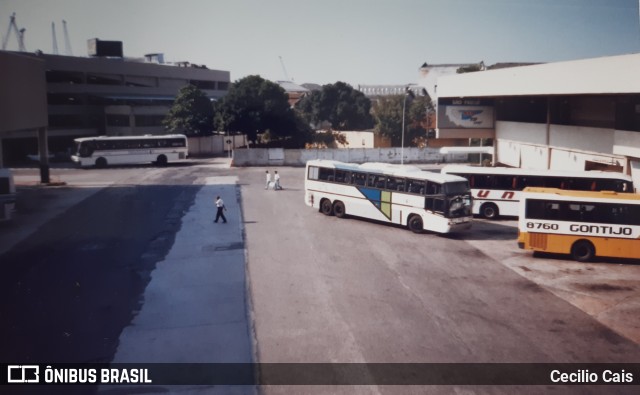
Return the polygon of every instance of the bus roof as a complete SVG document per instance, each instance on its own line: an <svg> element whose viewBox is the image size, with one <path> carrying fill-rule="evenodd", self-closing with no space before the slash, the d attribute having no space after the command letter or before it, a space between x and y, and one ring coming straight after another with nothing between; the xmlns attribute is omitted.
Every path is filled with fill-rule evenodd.
<svg viewBox="0 0 640 395"><path fill-rule="evenodd" d="M144 135L122 136L98 136L77 138L73 140L76 142L80 142L98 140L123 140L146 139L153 139L176 138L186 138L186 136L182 134L167 134L165 135Z"/></svg>
<svg viewBox="0 0 640 395"><path fill-rule="evenodd" d="M541 170L501 167L486 167L458 165L447 165L442 168L441 172L445 173L468 174L466 173L496 175L514 175L533 176L550 177L557 176L561 177L588 178L603 178L610 179L614 178L619 180L632 181L631 176L616 172L610 172L593 170L589 171L575 171Z"/></svg>
<svg viewBox="0 0 640 395"><path fill-rule="evenodd" d="M612 191L586 191L564 190L555 188L533 187L527 187L522 191L530 194L526 197L531 197L531 195L540 194L555 195L562 200L570 200L575 198L580 199L608 199L629 200L638 201L640 204L640 194L630 193L620 193Z"/></svg>
<svg viewBox="0 0 640 395"><path fill-rule="evenodd" d="M387 163L371 162L360 164L347 163L331 160L316 159L307 161L307 166L311 165L353 171L378 173L393 176L428 180L440 183L462 181L466 182L467 180L461 177L453 175L432 172L423 170L416 166L392 164Z"/></svg>

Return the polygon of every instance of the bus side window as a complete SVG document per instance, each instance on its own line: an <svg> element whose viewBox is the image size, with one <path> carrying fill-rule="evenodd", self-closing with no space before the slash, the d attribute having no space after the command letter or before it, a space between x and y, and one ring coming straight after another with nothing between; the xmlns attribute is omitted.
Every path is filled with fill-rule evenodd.
<svg viewBox="0 0 640 395"><path fill-rule="evenodd" d="M343 170L336 169L335 174L335 181L340 183L344 183L345 181L345 177L347 172Z"/></svg>
<svg viewBox="0 0 640 395"><path fill-rule="evenodd" d="M386 186L387 189L392 190L396 190L397 182L396 184L396 179L392 177L387 177Z"/></svg>
<svg viewBox="0 0 640 395"><path fill-rule="evenodd" d="M503 175L496 175L498 176L494 176L494 185L497 189L508 190L512 189L515 181L513 176Z"/></svg>
<svg viewBox="0 0 640 395"><path fill-rule="evenodd" d="M545 207L545 210L544 219L560 219L560 208L559 204L555 203L547 203Z"/></svg>
<svg viewBox="0 0 640 395"><path fill-rule="evenodd" d="M426 192L427 195L435 195L440 194L441 185L437 183L428 181L427 183Z"/></svg>
<svg viewBox="0 0 640 395"><path fill-rule="evenodd" d="M319 180L328 181L333 180L334 169L323 168L319 168L319 173L318 178Z"/></svg>
<svg viewBox="0 0 640 395"><path fill-rule="evenodd" d="M360 173L354 173L356 172L352 173L352 180L355 185L364 186L365 186L366 182L366 174Z"/></svg>

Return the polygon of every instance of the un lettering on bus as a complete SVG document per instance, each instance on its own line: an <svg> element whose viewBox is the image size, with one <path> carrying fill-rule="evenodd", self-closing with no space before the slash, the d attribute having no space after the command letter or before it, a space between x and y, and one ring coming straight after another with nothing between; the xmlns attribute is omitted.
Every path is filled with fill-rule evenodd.
<svg viewBox="0 0 640 395"><path fill-rule="evenodd" d="M501 199L510 199L508 200L514 199L515 193L516 192L510 191L506 191L502 193ZM480 190L477 195L478 198L486 198L489 196L490 190Z"/></svg>

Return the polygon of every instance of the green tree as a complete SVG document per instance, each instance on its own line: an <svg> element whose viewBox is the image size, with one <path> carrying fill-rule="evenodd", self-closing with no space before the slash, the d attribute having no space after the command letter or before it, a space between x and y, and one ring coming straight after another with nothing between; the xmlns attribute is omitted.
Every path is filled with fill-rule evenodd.
<svg viewBox="0 0 640 395"><path fill-rule="evenodd" d="M290 106L285 91L278 85L256 75L252 75L241 79L233 83L227 95L216 104L214 121L218 130L226 130L246 134L249 140L255 142L259 133L267 133L271 141L278 141L283 145L305 146L303 144L311 139L311 132L309 128Z"/></svg>
<svg viewBox="0 0 640 395"><path fill-rule="evenodd" d="M320 91L314 91L298 103L297 108L303 115L304 119L318 128L323 122L329 122L332 129L340 131L370 129L373 125L373 119L370 114L371 102L363 93L354 89L349 85L343 82L337 82L333 84L324 85Z"/></svg>
<svg viewBox="0 0 640 395"><path fill-rule="evenodd" d="M163 125L168 131L176 133L183 133L189 136L198 136L209 135L212 133L213 119L213 106L209 98L203 92L193 85L188 85L180 89L180 90L171 108L163 121Z"/></svg>
<svg viewBox="0 0 640 395"><path fill-rule="evenodd" d="M431 102L428 96L420 96L416 97L400 95L389 96L381 97L374 103L372 111L375 122L375 132L390 139L393 146L400 146L402 141L403 106L405 106L405 133L404 140L405 146L417 146L423 144L424 139L426 139L427 115L431 108Z"/></svg>

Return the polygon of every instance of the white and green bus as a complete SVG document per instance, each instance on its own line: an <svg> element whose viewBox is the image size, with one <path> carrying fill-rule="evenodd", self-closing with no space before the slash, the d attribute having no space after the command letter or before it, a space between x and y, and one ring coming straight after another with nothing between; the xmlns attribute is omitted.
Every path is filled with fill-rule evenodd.
<svg viewBox="0 0 640 395"><path fill-rule="evenodd" d="M106 136L79 138L74 140L76 144L72 160L84 167L90 166L103 167L110 165L119 165L149 163L154 163L161 166L165 165L169 162L173 162L185 160L188 154L188 144L186 135L174 134L176 135L154 135L111 137Z"/></svg>
<svg viewBox="0 0 640 395"><path fill-rule="evenodd" d="M334 215L340 218L347 216L360 217L387 223L405 226L413 232L419 233L425 230L440 233L447 233L470 228L472 217L471 211L472 201L471 194L467 180L461 177L424 171L416 167L378 163L352 164L329 160L311 160L306 163L305 184L305 203L326 215Z"/></svg>

